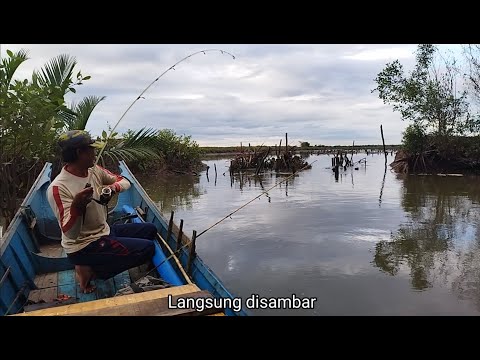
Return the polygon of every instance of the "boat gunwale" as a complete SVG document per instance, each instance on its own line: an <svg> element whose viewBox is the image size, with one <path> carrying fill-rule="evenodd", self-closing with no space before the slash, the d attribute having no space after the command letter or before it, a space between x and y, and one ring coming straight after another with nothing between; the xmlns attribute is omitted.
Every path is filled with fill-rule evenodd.
<svg viewBox="0 0 480 360"><path fill-rule="evenodd" d="M10 242L17 230L22 220L22 209L30 205L34 195L45 183L47 181L42 181L49 171L46 170L51 170L52 163L46 162L29 191L23 200L21 204L0 240L0 257L3 255ZM50 181L49 176L46 180Z"/></svg>

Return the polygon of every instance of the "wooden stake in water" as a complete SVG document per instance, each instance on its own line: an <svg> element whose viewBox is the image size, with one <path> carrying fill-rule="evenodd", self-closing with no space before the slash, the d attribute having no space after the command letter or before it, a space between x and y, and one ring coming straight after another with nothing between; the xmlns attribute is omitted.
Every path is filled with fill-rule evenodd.
<svg viewBox="0 0 480 360"><path fill-rule="evenodd" d="M176 246L176 251L178 251L180 249L182 241L183 233L183 219L181 219L180 224L179 232L178 234Z"/></svg>
<svg viewBox="0 0 480 360"><path fill-rule="evenodd" d="M354 147L354 140L352 146L351 160L350 161L353 166L353 161Z"/></svg>
<svg viewBox="0 0 480 360"><path fill-rule="evenodd" d="M383 131L383 127L382 125L380 126L381 130L382 141L383 145L383 149L385 157L385 165L387 162L387 154L385 144Z"/></svg>
<svg viewBox="0 0 480 360"><path fill-rule="evenodd" d="M197 237L197 233L196 230L193 230L193 233L190 246L188 260L186 273L190 275L191 273L191 265L193 261L195 255L196 245L195 247L195 242Z"/></svg>
<svg viewBox="0 0 480 360"><path fill-rule="evenodd" d="M170 218L168 230L166 239L165 240L167 243L168 244L169 239L171 235L173 226L174 213L173 209L171 212L171 216Z"/></svg>

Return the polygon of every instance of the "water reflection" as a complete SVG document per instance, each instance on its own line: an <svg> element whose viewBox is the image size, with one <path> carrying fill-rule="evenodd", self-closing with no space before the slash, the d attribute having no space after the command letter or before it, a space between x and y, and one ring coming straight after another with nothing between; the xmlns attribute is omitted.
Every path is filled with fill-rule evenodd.
<svg viewBox="0 0 480 360"><path fill-rule="evenodd" d="M379 207L381 207L382 197L385 184L386 175L387 171L387 166L385 163L384 173L381 187L380 191L379 200Z"/></svg>
<svg viewBox="0 0 480 360"><path fill-rule="evenodd" d="M242 191L246 188L244 187L253 188L260 188L264 192L270 189L274 186L278 184L276 187L284 190L285 196L288 196L288 188L294 185L295 179L299 177L299 174L292 175L294 174L269 172L256 175L250 172L242 172L238 173L234 173L234 175L230 177L230 187ZM265 195L271 202L271 199L267 192Z"/></svg>
<svg viewBox="0 0 480 360"><path fill-rule="evenodd" d="M478 224L480 217L478 179L474 177L465 177L461 178L430 176L406 176L403 180L402 206L408 215L408 221L400 225L397 231L391 235L391 239L380 241L375 245L374 266L391 276L403 272L409 272L412 289L423 290L436 286L449 287L462 298L471 298L480 310L480 261L479 242L480 236Z"/></svg>
<svg viewBox="0 0 480 360"><path fill-rule="evenodd" d="M191 210L195 200L199 198L202 194L199 186L200 182L200 177L192 175L180 176L173 175L169 176L161 176L155 177L143 175L136 175L136 177L149 195L157 204L162 213L167 214L178 207L183 208L187 210Z"/></svg>
<svg viewBox="0 0 480 360"><path fill-rule="evenodd" d="M299 155L301 158L301 159L305 160L309 159L312 154L313 156L313 152L301 151L303 152L299 152L295 155Z"/></svg>

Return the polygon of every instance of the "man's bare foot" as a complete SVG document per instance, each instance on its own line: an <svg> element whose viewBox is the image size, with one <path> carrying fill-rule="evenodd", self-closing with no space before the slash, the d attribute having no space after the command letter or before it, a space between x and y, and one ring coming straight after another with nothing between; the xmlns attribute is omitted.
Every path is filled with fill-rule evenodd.
<svg viewBox="0 0 480 360"><path fill-rule="evenodd" d="M92 285L91 286L90 281L94 279L94 273L90 266L82 265L75 265L76 274L78 278L80 288L83 293L90 293L94 291L96 287Z"/></svg>

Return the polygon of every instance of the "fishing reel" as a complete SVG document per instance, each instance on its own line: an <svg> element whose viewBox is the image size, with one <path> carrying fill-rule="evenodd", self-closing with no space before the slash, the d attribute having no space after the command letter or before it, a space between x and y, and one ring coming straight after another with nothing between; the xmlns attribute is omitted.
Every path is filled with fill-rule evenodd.
<svg viewBox="0 0 480 360"><path fill-rule="evenodd" d="M93 198L92 200L103 206L107 206L109 202L115 193L115 191L110 187L104 187L100 189L99 190L100 196L99 200ZM91 183L87 183L84 188L91 187Z"/></svg>
<svg viewBox="0 0 480 360"><path fill-rule="evenodd" d="M100 196L98 200L94 198L92 198L92 200L105 207L108 213L108 205L108 204L111 199L115 193L115 191L111 188L107 186L108 187L99 188L99 190ZM84 209L83 216L83 223L85 222L85 218L86 212ZM91 183L87 183L85 187L86 188L91 187Z"/></svg>
<svg viewBox="0 0 480 360"><path fill-rule="evenodd" d="M103 187L100 192L100 196L99 200L95 199L92 199L96 202L101 205L106 206L108 205L108 203L111 199L115 193L115 192L112 188L108 187Z"/></svg>

